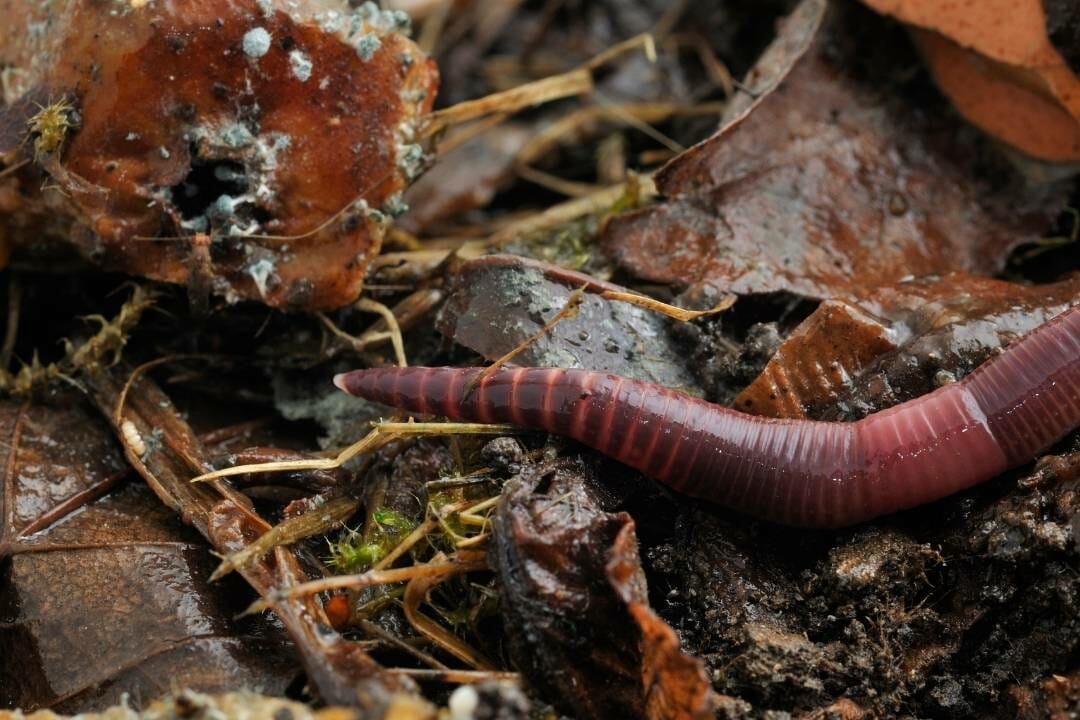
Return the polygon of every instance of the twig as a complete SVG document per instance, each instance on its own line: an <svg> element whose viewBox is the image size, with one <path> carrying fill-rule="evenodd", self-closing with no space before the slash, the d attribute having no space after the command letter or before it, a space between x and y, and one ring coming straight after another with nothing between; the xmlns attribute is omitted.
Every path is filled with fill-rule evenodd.
<svg viewBox="0 0 1080 720"><path fill-rule="evenodd" d="M520 236L559 226L585 215L606 211L626 194L633 181L638 183L640 198L647 199L656 195L657 191L651 176L641 176L636 180L599 190L587 196L570 200L508 225L491 236L488 241L489 246L495 248L505 245Z"/></svg>
<svg viewBox="0 0 1080 720"><path fill-rule="evenodd" d="M7 324L3 344L0 350L0 372L6 373L9 369L17 338L21 306L22 288L19 274L11 273L9 277L7 314Z"/></svg>
<svg viewBox="0 0 1080 720"><path fill-rule="evenodd" d="M495 670L495 665L480 652L451 633L419 610L420 605L435 586L455 576L476 570L486 569L486 562L461 563L454 572L447 572L436 575L418 575L408 582L406 587L402 605L406 618L418 632L449 653L474 669L490 671ZM439 565L445 556L439 552L430 564Z"/></svg>

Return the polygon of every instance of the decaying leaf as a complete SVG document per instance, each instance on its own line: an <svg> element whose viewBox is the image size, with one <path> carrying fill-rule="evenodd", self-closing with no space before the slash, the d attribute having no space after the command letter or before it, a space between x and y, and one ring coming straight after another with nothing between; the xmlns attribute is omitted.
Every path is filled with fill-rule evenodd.
<svg viewBox="0 0 1080 720"><path fill-rule="evenodd" d="M197 530L221 556L236 553L270 530L271 525L258 515L249 499L222 481L192 483L191 478L211 470L208 451L169 399L153 381L143 375L134 381L120 406L126 368L86 368L80 377L94 402L108 416L121 440L129 463L164 504ZM309 685L326 703L357 704L373 711L386 708L396 693L414 689L409 679L389 676L361 647L333 631L321 601L311 596L277 601L270 604L287 631L306 671ZM237 571L262 597L308 580L299 560L288 548L278 547L268 556L256 558Z"/></svg>
<svg viewBox="0 0 1080 720"><path fill-rule="evenodd" d="M1080 276L1048 285L1027 286L954 272L944 277L910 281L879 288L874 298L858 306L838 301L825 302L783 342L764 370L735 400L735 407L745 412L773 417L854 419L929 392L940 385L962 378L999 349L1080 299Z"/></svg>
<svg viewBox="0 0 1080 720"><path fill-rule="evenodd" d="M714 136L677 157L658 174L657 185L669 202L615 218L605 230L607 252L624 268L639 277L692 290L690 296L708 298L722 292L751 293L787 291L813 298L857 299L872 296L878 286L903 279L960 270L989 274L1001 269L1011 247L1038 239L1064 205L1067 187L1030 188L1005 168L997 168L998 187L985 182L985 162L963 124L945 114L909 104L896 77L912 59L895 50L904 43L881 40L886 28L866 29L875 16L855 6L833 7L809 49L774 90L722 127ZM788 23L782 32L795 34L800 27Z"/></svg>
<svg viewBox="0 0 1080 720"><path fill-rule="evenodd" d="M566 712L582 718L645 717L653 718L710 718L716 702L700 662L680 653L675 633L649 610L645 580L637 555L633 521L625 513L613 514L605 512L583 466L566 462L529 466L506 486L496 516L495 551L492 563L499 578L512 657L523 672Z"/></svg>
<svg viewBox="0 0 1080 720"><path fill-rule="evenodd" d="M508 123L490 129L442 155L434 167L407 190L405 198L410 210L399 220L399 226L412 233L418 233L436 223L488 204L497 192L514 177L514 164L517 153L530 136L529 127L519 123Z"/></svg>
<svg viewBox="0 0 1080 720"><path fill-rule="evenodd" d="M1080 163L1080 78L1062 55L1069 50L1076 52L1077 47L1056 47L1049 36L1052 27L1075 25L1077 19L1066 3L1045 3L1041 0L981 0L978 4L937 2L924 0L864 0L865 4L912 26L914 37L938 83L964 117L993 136L1035 158L1056 163Z"/></svg>
<svg viewBox="0 0 1080 720"><path fill-rule="evenodd" d="M11 0L1 3L0 53L5 96L0 107L0 157L15 158L32 151L34 163L0 179L0 222L13 243L41 243L43 236L74 244L85 256L109 268L295 310L342 306L356 297L370 260L378 253L386 218L401 211L400 193L420 169L424 153L415 138L418 123L433 101L437 75L433 64L401 33L408 16L369 5L352 10L343 0L102 3L80 0L41 4Z"/></svg>
<svg viewBox="0 0 1080 720"><path fill-rule="evenodd" d="M261 619L231 620L244 603L235 597L236 586L212 586L206 581L213 562L199 538L140 483L122 482L130 473L108 428L77 395L69 393L46 403L0 402L0 431L4 439L0 509L0 616L0 704L29 710L43 708L72 713L120 702L126 696L147 701L180 685L210 691L226 691L240 684L281 693L295 676L294 656L283 634Z"/></svg>
<svg viewBox="0 0 1080 720"><path fill-rule="evenodd" d="M213 717L222 720L359 720L361 713L355 708L333 706L315 710L302 703L245 691L231 692L218 695L210 695L190 690L184 690L163 698L140 710L136 710L126 703L121 703L97 713L83 713L77 716L83 720L184 720L194 717ZM399 696L392 706L393 713L386 716L395 720L431 720L434 716L434 708L413 697ZM16 711L0 711L0 720L65 720L66 716L45 710L27 713Z"/></svg>
<svg viewBox="0 0 1080 720"><path fill-rule="evenodd" d="M494 361L538 333L544 325L565 308L574 291L585 285L592 289L582 296L575 315L565 318L513 359L516 364L539 367L584 367L642 379L697 394L701 391L668 333L667 322L658 315L631 304L604 299L599 293L606 290L626 291L621 287L548 264L512 256L490 256L466 263L460 271L457 287L448 301L439 326L444 335Z"/></svg>

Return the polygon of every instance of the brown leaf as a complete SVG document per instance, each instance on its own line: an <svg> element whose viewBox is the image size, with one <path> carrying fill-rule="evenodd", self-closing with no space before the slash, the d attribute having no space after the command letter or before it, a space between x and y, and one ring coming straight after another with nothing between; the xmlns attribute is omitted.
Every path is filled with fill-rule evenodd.
<svg viewBox="0 0 1080 720"><path fill-rule="evenodd" d="M813 298L857 300L873 294L878 286L905 278L961 270L984 273L1000 270L1011 248L1039 238L1064 204L1065 187L1029 189L1003 167L998 174L1009 181L993 189L961 124L930 107L916 107L888 84L904 61L903 39L868 31L866 22L874 17L858 7L845 6L845 13L834 7L810 47L776 89L707 140L677 157L660 172L657 185L670 200L662 205L622 215L609 224L604 239L609 254L626 270L645 279L691 289L692 298L726 292L749 293L787 291ZM785 33L803 29L788 23Z"/></svg>
<svg viewBox="0 0 1080 720"><path fill-rule="evenodd" d="M400 227L415 234L422 232L430 226L487 205L499 190L513 180L516 155L530 137L530 128L524 124L509 123L488 130L439 157L439 162L406 191L405 197L410 209L397 223Z"/></svg>
<svg viewBox="0 0 1080 720"><path fill-rule="evenodd" d="M489 256L466 263L460 270L456 287L441 317L439 329L446 336L494 361L531 337L565 307L573 291L585 285L589 286L574 316L566 318L513 359L515 364L538 367L580 367L610 372L700 394L699 386L684 364L683 355L668 334L667 322L656 314L630 304L608 300L596 293L610 290L626 292L624 288L549 264L514 256Z"/></svg>
<svg viewBox="0 0 1080 720"><path fill-rule="evenodd" d="M645 694L646 716L652 720L672 718L713 718L717 699L712 691L703 662L680 651L680 640L674 631L649 607L647 593L641 568L634 523L630 520L620 529L611 548L606 571L609 582L626 605L641 635L642 673Z"/></svg>
<svg viewBox="0 0 1080 720"><path fill-rule="evenodd" d="M238 552L270 529L270 525L255 512L248 499L223 481L192 483L190 478L211 470L208 451L164 393L149 377L141 376L131 386L122 408L117 409L120 395L130 371L122 367L108 369L96 366L85 369L80 377L93 400L114 424L114 428L122 439L126 457L159 499L199 531L221 556ZM298 598L268 601L295 645L313 690L327 703L358 704L373 712L385 707L395 693L415 690L409 679L390 676L357 645L332 630L321 601L315 595ZM277 589L290 587L308 580L297 559L288 548L277 547L272 554L242 567L238 572L265 600Z"/></svg>
<svg viewBox="0 0 1080 720"><path fill-rule="evenodd" d="M36 139L24 144L61 192L41 191L41 174L31 168L3 180L12 193L24 193L20 203L3 210L3 225L21 228L27 242L41 242L30 223L110 268L293 309L335 308L356 299L370 259L377 255L385 225L372 211L391 204L418 170L420 146L412 145L417 123L433 102L437 76L434 66L395 26L399 17L379 11L334 11L316 0L259 2L141 3L119 9L88 0L79 0L59 6L4 2L0 45L9 104L0 114L27 115L17 101L27 93L44 105L65 99L78 114L56 148L36 148ZM215 236L208 246L196 245L191 237L198 231ZM285 240L258 239L267 236L296 236ZM24 123L18 140L28 137Z"/></svg>
<svg viewBox="0 0 1080 720"><path fill-rule="evenodd" d="M746 412L774 417L848 418L861 416L931 391L942 383L961 378L1006 345L1080 299L1080 276L1049 285L1027 286L954 272L943 278L907 282L880 288L876 297L857 306L837 301L823 303L787 338L759 376L735 398L735 407Z"/></svg>
<svg viewBox="0 0 1080 720"><path fill-rule="evenodd" d="M864 0L865 4L916 28L913 34L938 83L964 117L993 136L1038 159L1061 163L1080 163L1080 80L1048 36L1047 14L1042 0L982 0L978 3L943 3L932 0Z"/></svg>
<svg viewBox="0 0 1080 720"><path fill-rule="evenodd" d="M141 703L181 685L213 692L253 685L273 693L282 693L295 674L291 650L282 634L263 620L236 622L230 618L240 609L233 586L209 586L206 579L214 564L197 535L186 528L141 484L116 484L130 472L106 425L76 396L67 395L55 405L0 402L0 431L5 439L0 534L0 556L4 559L0 595L4 624L0 626L0 704L31 709L46 707L62 712L81 712L121 701L125 693Z"/></svg>
<svg viewBox="0 0 1080 720"><path fill-rule="evenodd" d="M499 579L512 658L528 678L567 712L583 718L648 717L653 719L711 717L715 701L701 662L679 652L677 636L649 609L645 578L638 558L633 521L626 513L606 513L580 464L560 463L530 466L507 484L496 517L495 552L489 556Z"/></svg>

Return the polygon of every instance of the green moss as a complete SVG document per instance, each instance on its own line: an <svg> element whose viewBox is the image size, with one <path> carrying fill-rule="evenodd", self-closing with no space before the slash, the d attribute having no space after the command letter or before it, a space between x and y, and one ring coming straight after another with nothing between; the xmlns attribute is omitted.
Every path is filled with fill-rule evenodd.
<svg viewBox="0 0 1080 720"><path fill-rule="evenodd" d="M416 526L414 522L397 511L387 508L377 508L372 515L372 529L367 540L360 531L346 528L337 542L329 542L330 556L328 560L331 567L343 574L353 574L365 572L389 554Z"/></svg>

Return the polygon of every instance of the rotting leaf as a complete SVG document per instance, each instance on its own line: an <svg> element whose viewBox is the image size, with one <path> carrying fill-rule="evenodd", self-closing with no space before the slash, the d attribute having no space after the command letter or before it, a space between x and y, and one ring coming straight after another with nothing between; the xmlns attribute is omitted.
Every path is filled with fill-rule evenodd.
<svg viewBox="0 0 1080 720"><path fill-rule="evenodd" d="M221 720L359 720L363 716L357 709L338 706L327 707L316 710L303 703L246 691L230 692L218 695L208 695L188 689L177 691L150 704L141 710L133 708L125 701L96 713L83 713L77 716L82 720L182 720L194 717L211 717ZM434 708L421 700L408 696L395 696L385 717L397 720L433 720ZM0 710L0 720L67 720L67 716L44 711L27 716L17 710L13 712Z"/></svg>
<svg viewBox="0 0 1080 720"><path fill-rule="evenodd" d="M624 292L623 288L547 264L511 256L490 256L466 263L459 272L458 283L441 317L439 328L446 336L494 361L534 335L565 306L574 291L587 285L589 289L582 297L576 315L560 322L514 358L518 364L539 367L578 367L606 371L700 394L701 390L683 362L682 354L668 334L666 323L660 316L630 304L608 300L597 294L606 291Z"/></svg>
<svg viewBox="0 0 1080 720"><path fill-rule="evenodd" d="M710 717L715 700L699 662L679 652L674 633L648 609L645 579L638 561L632 520L624 513L605 513L583 465L562 461L526 466L521 475L507 482L495 519L494 551L489 558L498 577L511 656L527 677L567 712L583 718L635 717L664 718Z"/></svg>
<svg viewBox="0 0 1080 720"><path fill-rule="evenodd" d="M970 130L917 94L921 106L914 108L896 77L910 60L903 37L857 5L830 6L829 14L809 49L774 90L720 128L715 135L674 159L657 174L657 183L668 202L614 218L605 231L605 248L618 264L636 276L690 290L689 297L787 291L811 298L856 300L873 294L878 286L917 276L960 270L989 274L1003 268L1009 250L1044 234L1063 207L1068 189L1062 184L1033 188L1002 164L993 175L1002 180L993 186L986 180L987 159L971 141ZM797 31L787 23L783 32Z"/></svg>
<svg viewBox="0 0 1080 720"><path fill-rule="evenodd" d="M369 262L378 253L387 215L400 212L400 194L424 163L416 127L433 102L437 76L434 66L400 31L409 20L401 13L318 0L107 4L75 0L64 3L3 2L0 47L8 105L0 105L0 116L26 117L23 96L48 107L62 99L79 115L79 126L67 128L60 142L48 142L35 165L2 179L6 195L19 202L3 206L0 224L14 230L12 241L40 244L42 235L70 244L106 267L291 309L331 309L356 299ZM55 190L41 190L43 174Z"/></svg>
<svg viewBox="0 0 1080 720"><path fill-rule="evenodd" d="M634 522L630 520L620 529L610 549L610 556L605 571L608 579L617 594L625 604L641 635L642 667L646 715L651 720L705 718L713 717L717 701L707 677L703 663L679 650L680 641L674 630L655 614L649 606L644 574L641 568Z"/></svg>
<svg viewBox="0 0 1080 720"><path fill-rule="evenodd" d="M981 0L978 6L922 0L862 0L867 5L913 27L913 36L940 86L967 120L1004 142L1037 159L1057 163L1080 163L1080 79L1062 55L1066 51L1080 48L1056 48L1049 37L1048 10L1065 14L1065 9L1047 8L1042 0Z"/></svg>
<svg viewBox="0 0 1080 720"><path fill-rule="evenodd" d="M942 384L962 378L999 349L1080 299L1080 276L1048 285L1027 286L954 272L942 278L930 278L881 287L874 298L857 305L836 301L824 302L784 341L758 378L741 392L733 404L741 411L774 417L853 419L929 392Z"/></svg>
<svg viewBox="0 0 1080 720"><path fill-rule="evenodd" d="M530 137L530 128L520 123L507 123L486 131L441 155L438 163L406 191L405 198L410 208L397 225L412 233L419 233L431 225L455 217L473 209L486 206L500 189L514 178L514 163L518 151Z"/></svg>
<svg viewBox="0 0 1080 720"><path fill-rule="evenodd" d="M237 622L230 618L243 606L234 601L235 587L211 587L206 579L213 564L200 539L139 483L118 483L130 473L108 428L79 397L68 392L45 403L0 402L0 432L4 436L3 492L0 504L0 658L0 704L30 710L42 708L71 713L95 709L129 696L141 703L180 685L208 691L225 691L244 684L281 694L296 675L293 655L285 637L262 618Z"/></svg>
<svg viewBox="0 0 1080 720"><path fill-rule="evenodd" d="M80 378L96 405L107 415L123 442L127 459L158 497L201 533L220 555L236 553L270 530L270 525L253 510L249 500L222 481L193 484L191 478L211 469L207 450L159 387L145 375L132 382L123 407L117 408L126 368L85 368ZM312 688L326 703L357 704L372 710L386 707L395 693L414 691L410 680L389 675L357 645L333 631L320 601L308 596L269 603L294 642ZM273 552L240 568L238 572L264 599L276 591L307 581L306 575L294 554L287 548L276 547Z"/></svg>

